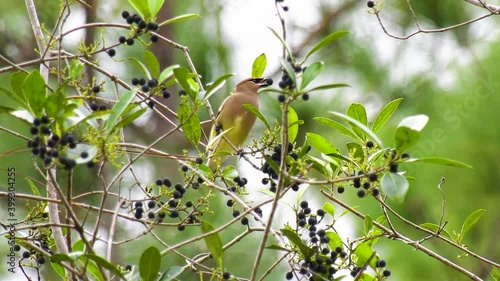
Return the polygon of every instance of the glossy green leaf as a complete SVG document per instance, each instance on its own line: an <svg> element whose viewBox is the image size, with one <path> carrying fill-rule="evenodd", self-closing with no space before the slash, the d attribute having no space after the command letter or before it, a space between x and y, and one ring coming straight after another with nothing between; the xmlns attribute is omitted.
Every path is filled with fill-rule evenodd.
<svg viewBox="0 0 500 281"><path fill-rule="evenodd" d="M422 223L424 224L420 224L420 227L430 230L436 233L439 230L441 235L442 235L450 239L453 239L449 232L444 229L439 229L439 226L439 225L431 223Z"/></svg>
<svg viewBox="0 0 500 281"><path fill-rule="evenodd" d="M118 130L133 122L135 120L140 117L146 112L148 108L142 108L138 110L125 116L123 116L122 120L117 123L113 129L114 130Z"/></svg>
<svg viewBox="0 0 500 281"><path fill-rule="evenodd" d="M417 115L408 117L402 120L398 126L394 135L394 145L398 153L402 153L414 145L419 141L420 137L420 131L424 128L427 123L429 118L425 115Z"/></svg>
<svg viewBox="0 0 500 281"><path fill-rule="evenodd" d="M290 250L279 245L273 244L272 245L266 246L265 249L275 250L280 251L290 252Z"/></svg>
<svg viewBox="0 0 500 281"><path fill-rule="evenodd" d="M268 129L270 129L270 127L266 119L260 112L256 107L250 104L244 104L243 106L249 111L253 114L260 120L261 120Z"/></svg>
<svg viewBox="0 0 500 281"><path fill-rule="evenodd" d="M338 149L330 143L327 139L320 135L308 132L307 134L306 132L307 139L310 144L319 151L325 154L330 154L339 152L338 151Z"/></svg>
<svg viewBox="0 0 500 281"><path fill-rule="evenodd" d="M106 259L94 254L86 254L83 256L93 261L99 266L104 268L108 270L113 274L120 278L121 279L125 280L125 278L121 272L117 269L115 265L112 264L107 260ZM159 261L161 257L159 257L157 262Z"/></svg>
<svg viewBox="0 0 500 281"><path fill-rule="evenodd" d="M294 85L297 85L296 76L295 70L294 69L286 59L280 58L280 62L282 66L285 70L288 75L292 81Z"/></svg>
<svg viewBox="0 0 500 281"><path fill-rule="evenodd" d="M120 97L119 101L113 106L112 111L106 123L106 130L109 136L112 132L115 126L122 114L126 109L127 107L132 101L135 96L135 91L131 90Z"/></svg>
<svg viewBox="0 0 500 281"><path fill-rule="evenodd" d="M205 100L209 99L212 95L216 93L220 88L224 86L227 80L228 79L234 75L234 74L230 73L232 74L225 74L220 77L208 86L204 99Z"/></svg>
<svg viewBox="0 0 500 281"><path fill-rule="evenodd" d="M193 100L197 100L197 94L194 90L190 84L189 80L192 79L189 74L191 73L185 68L179 67L181 68L177 68L173 69L174 75L176 79L179 84Z"/></svg>
<svg viewBox="0 0 500 281"><path fill-rule="evenodd" d="M462 226L460 235L460 239L459 243L460 243L467 233L477 222L482 216L485 212L485 209L478 209L470 214L464 222Z"/></svg>
<svg viewBox="0 0 500 281"><path fill-rule="evenodd" d="M146 66L141 62L137 59L133 57L129 57L131 58L127 58L131 61L139 68L148 79L152 79L152 77Z"/></svg>
<svg viewBox="0 0 500 281"><path fill-rule="evenodd" d="M306 160L306 164L312 164L312 168L317 171L321 174L327 177L329 177L331 176L333 172L328 163L322 160L317 158L310 155L308 155Z"/></svg>
<svg viewBox="0 0 500 281"><path fill-rule="evenodd" d="M336 40L350 33L349 31L344 30L341 30L334 32L324 38L313 47L307 54L304 59L305 62L312 54L313 54L331 43Z"/></svg>
<svg viewBox="0 0 500 281"><path fill-rule="evenodd" d="M162 281L164 281L179 280L175 278L177 277L184 271L184 267L180 266L172 266L172 267L166 270L161 276L159 280Z"/></svg>
<svg viewBox="0 0 500 281"><path fill-rule="evenodd" d="M87 268L86 269L92 276L96 281L102 281L106 280L103 276L100 269L99 268L96 264L96 263L92 261L88 261L86 264ZM81 265L83 265L83 262L80 262Z"/></svg>
<svg viewBox="0 0 500 281"><path fill-rule="evenodd" d="M472 166L466 164L458 161L445 158L435 157L426 157L422 158L412 158L405 161L408 162L418 162L434 164L446 166L448 166L466 168L472 169Z"/></svg>
<svg viewBox="0 0 500 281"><path fill-rule="evenodd" d="M266 68L267 64L267 59L265 53L261 53L254 61L252 67L252 76L250 77L257 78L261 78Z"/></svg>
<svg viewBox="0 0 500 281"><path fill-rule="evenodd" d="M299 124L297 123L298 119L298 116L295 110L290 106L288 108L288 116L287 114L288 122L288 141L292 143L294 142L297 136L299 129Z"/></svg>
<svg viewBox="0 0 500 281"><path fill-rule="evenodd" d="M364 160L365 156L364 151L361 145L357 143L350 142L348 143L347 144L347 148L349 152L350 156L354 158L356 162L362 163Z"/></svg>
<svg viewBox="0 0 500 281"><path fill-rule="evenodd" d="M348 107L347 112L347 116L348 116L356 120L365 126L367 126L368 122L367 121L367 115L365 107L362 104L358 103L353 103ZM354 132L363 140L367 139L366 138L364 131L357 127L356 125L350 124Z"/></svg>
<svg viewBox="0 0 500 281"><path fill-rule="evenodd" d="M358 258L356 264L356 265L360 266L364 266L368 261L370 258L374 253L373 249L371 247L368 242L364 242L360 244L355 248L354 253ZM371 259L369 266L374 269L376 268L376 260L377 262L376 256Z"/></svg>
<svg viewBox="0 0 500 281"><path fill-rule="evenodd" d="M335 212L335 210L334 205L328 202L326 202L322 207L322 209L326 211L326 212L332 216L333 219Z"/></svg>
<svg viewBox="0 0 500 281"><path fill-rule="evenodd" d="M273 28L269 27L268 27L271 31L276 38L277 36L277 38L282 44L285 48L289 57L290 55L291 57L292 53L289 48L287 44L283 39Z"/></svg>
<svg viewBox="0 0 500 281"><path fill-rule="evenodd" d="M199 142L201 138L201 126L199 118L197 112L193 112L192 108L190 107L189 102L184 98L179 105L178 110L178 116L177 116L183 130L185 136L194 147L197 147Z"/></svg>
<svg viewBox="0 0 500 281"><path fill-rule="evenodd" d="M347 87L351 87L347 84L338 83L336 84L331 84L323 85L307 90L307 92L312 92L316 91L332 89L336 88Z"/></svg>
<svg viewBox="0 0 500 281"><path fill-rule="evenodd" d="M160 76L160 65L158 60L155 55L151 52L147 50L145 50L144 55L145 62L153 78L156 78Z"/></svg>
<svg viewBox="0 0 500 281"><path fill-rule="evenodd" d="M159 26L161 26L169 24L176 23L190 19L199 18L201 18L202 17L198 14L184 14L164 21L159 24Z"/></svg>
<svg viewBox="0 0 500 281"><path fill-rule="evenodd" d="M304 257L311 257L314 252L312 249L305 244L304 243L300 237L291 227L287 225L285 228L281 229L282 234L286 237L287 237L291 244L297 247L301 253Z"/></svg>
<svg viewBox="0 0 500 281"><path fill-rule="evenodd" d="M336 112L330 112L332 111L328 112L339 117L349 122L351 126L353 126L358 128L362 131L374 141L380 148L384 147L381 140L378 138L379 137L368 128L365 125L354 119L349 116Z"/></svg>
<svg viewBox="0 0 500 281"><path fill-rule="evenodd" d="M60 91L56 91L56 92L49 94L46 101L45 108L46 113L48 117L54 118L58 118L59 113L63 111L66 105L66 99L65 95L61 92Z"/></svg>
<svg viewBox="0 0 500 281"><path fill-rule="evenodd" d="M66 270L64 267L65 266L60 265L59 263L51 262L51 265L55 272L61 277L63 281L65 277L66 278L67 275Z"/></svg>
<svg viewBox="0 0 500 281"><path fill-rule="evenodd" d="M347 136L351 138L357 139L358 137L348 128L340 123L337 122L327 118L321 117L314 117L313 119L318 122L326 126L328 126Z"/></svg>
<svg viewBox="0 0 500 281"><path fill-rule="evenodd" d="M302 75L302 80L301 85L300 87L302 91L304 89L317 77L324 67L324 63L322 62L314 62L306 68Z"/></svg>
<svg viewBox="0 0 500 281"><path fill-rule="evenodd" d="M69 69L69 75L70 79L77 79L83 72L84 68L84 64L79 61L78 59L74 59L71 63Z"/></svg>
<svg viewBox="0 0 500 281"><path fill-rule="evenodd" d="M138 13L143 19L150 19L151 16L149 8L148 1L142 0L128 0L129 2L132 6Z"/></svg>
<svg viewBox="0 0 500 281"><path fill-rule="evenodd" d="M364 234L367 235L372 230L373 226L373 222L372 218L368 215L365 215L364 222Z"/></svg>
<svg viewBox="0 0 500 281"><path fill-rule="evenodd" d="M12 74L10 80L11 87L16 95L18 96L20 100L26 101L23 91L23 87L25 79L27 78L28 74L27 74L23 72L19 71Z"/></svg>
<svg viewBox="0 0 500 281"><path fill-rule="evenodd" d="M344 247L342 240L339 235L335 232L331 231L327 231L326 234L330 239L328 243L329 248L331 249L335 249L338 247L340 247L343 251Z"/></svg>
<svg viewBox="0 0 500 281"><path fill-rule="evenodd" d="M378 132L389 119L397 109L403 98L393 100L386 105L384 107L380 112L376 118L372 126L372 130L374 133Z"/></svg>
<svg viewBox="0 0 500 281"><path fill-rule="evenodd" d="M222 242L220 236L216 233L208 236L204 237L204 240L206 245L213 257L216 261L220 268L222 268L223 260L223 253L224 255ZM208 233L215 230L213 226L210 222L203 220L200 223L201 229L204 234Z"/></svg>
<svg viewBox="0 0 500 281"><path fill-rule="evenodd" d="M142 280L147 281L151 281L156 280L159 272L162 257L160 251L155 247L151 246L145 250L142 254L140 258L139 265L139 270Z"/></svg>
<svg viewBox="0 0 500 281"><path fill-rule="evenodd" d="M24 81L23 88L23 93L26 100L30 109L32 114L36 116L42 116L42 114L46 98L46 88L45 82L39 71L34 71L28 75Z"/></svg>
<svg viewBox="0 0 500 281"><path fill-rule="evenodd" d="M168 67L162 71L158 79L158 83L160 84L164 82L165 80L173 75L173 70L180 67L180 66L176 64Z"/></svg>
<svg viewBox="0 0 500 281"><path fill-rule="evenodd" d="M381 181L381 189L389 198L398 202L403 202L406 194L409 188L409 184L405 177L399 174L395 173L385 173Z"/></svg>
<svg viewBox="0 0 500 281"><path fill-rule="evenodd" d="M160 10L163 5L165 0L148 0L149 12L150 10L151 17L151 21L155 20ZM157 77L156 75L155 77Z"/></svg>

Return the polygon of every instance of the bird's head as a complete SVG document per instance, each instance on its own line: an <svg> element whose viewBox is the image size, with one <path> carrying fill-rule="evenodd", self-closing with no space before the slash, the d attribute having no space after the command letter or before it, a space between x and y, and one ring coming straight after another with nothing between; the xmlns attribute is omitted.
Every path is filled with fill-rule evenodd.
<svg viewBox="0 0 500 281"><path fill-rule="evenodd" d="M259 88L266 87L272 85L273 81L272 79L268 78L248 78L244 80L237 84L236 89L237 92L242 91L248 90L257 93Z"/></svg>

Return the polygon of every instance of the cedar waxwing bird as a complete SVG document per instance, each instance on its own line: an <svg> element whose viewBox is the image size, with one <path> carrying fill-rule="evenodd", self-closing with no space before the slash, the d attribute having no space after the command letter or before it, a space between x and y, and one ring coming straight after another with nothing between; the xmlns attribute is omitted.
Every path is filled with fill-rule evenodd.
<svg viewBox="0 0 500 281"><path fill-rule="evenodd" d="M210 135L210 139L207 146L208 154L208 166L214 171L223 161L227 155L236 152L234 147L238 148L247 138L256 120L256 116L242 105L249 104L259 109L258 92L259 88L272 85L272 80L264 78L248 78L237 84L234 92L223 101L216 116L215 122L212 127ZM215 138L224 132L224 135L215 140Z"/></svg>

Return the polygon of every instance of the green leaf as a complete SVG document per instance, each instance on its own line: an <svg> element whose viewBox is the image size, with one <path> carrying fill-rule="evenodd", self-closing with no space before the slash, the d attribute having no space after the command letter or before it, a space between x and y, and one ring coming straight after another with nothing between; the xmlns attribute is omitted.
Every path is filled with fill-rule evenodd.
<svg viewBox="0 0 500 281"><path fill-rule="evenodd" d="M193 100L197 100L197 92L195 92L190 83L189 80L193 80L188 76L190 76L190 72L185 68L179 67L181 68L177 68L173 69L174 75L176 79L179 84Z"/></svg>
<svg viewBox="0 0 500 281"><path fill-rule="evenodd" d="M491 269L490 275L493 279L495 281L500 281L500 270L498 268L494 267L492 267L492 271Z"/></svg>
<svg viewBox="0 0 500 281"><path fill-rule="evenodd" d="M70 79L74 80L81 75L84 69L84 64L79 61L78 59L74 59L71 63L69 69L69 75Z"/></svg>
<svg viewBox="0 0 500 281"><path fill-rule="evenodd" d="M362 104L358 103L353 103L348 107L347 112L347 116L348 116L358 121L365 126L367 126L367 116L365 107ZM364 131L359 128L355 125L354 124L350 124L354 132L364 141L366 138Z"/></svg>
<svg viewBox="0 0 500 281"><path fill-rule="evenodd" d="M285 48L287 52L287 53L291 58L292 54L292 53L289 48L287 44L283 39L275 30L270 27L268 27L271 31L277 38L282 44Z"/></svg>
<svg viewBox="0 0 500 281"><path fill-rule="evenodd" d="M292 81L294 85L297 85L296 76L295 70L294 69L287 60L286 60L282 58L278 58L280 59L280 62L283 68L286 72Z"/></svg>
<svg viewBox="0 0 500 281"><path fill-rule="evenodd" d="M156 280L160 268L161 262L162 257L160 251L155 247L151 246L145 250L142 254L140 258L139 265L139 270L142 280L147 281L151 281Z"/></svg>
<svg viewBox="0 0 500 281"><path fill-rule="evenodd" d="M331 231L327 231L326 234L330 239L328 243L329 248L331 249L335 249L338 247L342 248L343 251L344 247L342 240L339 235L335 232Z"/></svg>
<svg viewBox="0 0 500 281"><path fill-rule="evenodd" d="M152 79L152 77L147 68L144 64L135 58L133 57L128 58L128 59L135 63L138 67L144 74L148 79Z"/></svg>
<svg viewBox="0 0 500 281"><path fill-rule="evenodd" d="M444 229L439 229L439 226L439 225L431 223L422 223L424 224L420 224L420 227L430 230L436 233L439 230L441 235L442 235L450 239L453 239L449 232Z"/></svg>
<svg viewBox="0 0 500 281"><path fill-rule="evenodd" d="M40 196L40 193L38 189L31 179L27 178L26 179L26 180L28 183L30 187L32 194L36 196Z"/></svg>
<svg viewBox="0 0 500 281"><path fill-rule="evenodd" d="M304 257L310 257L313 255L314 251L305 244L304 243L300 237L291 227L287 225L285 228L281 229L282 234L286 237L287 237L291 244L297 247L301 253Z"/></svg>
<svg viewBox="0 0 500 281"><path fill-rule="evenodd" d="M255 115L258 119L262 121L267 128L270 129L270 127L266 119L259 111L256 107L250 104L244 104L243 106L249 111Z"/></svg>
<svg viewBox="0 0 500 281"><path fill-rule="evenodd" d="M15 111L15 109L13 108L2 106L0 104L0 113L9 113Z"/></svg>
<svg viewBox="0 0 500 281"><path fill-rule="evenodd" d="M72 250L75 252L77 251L81 251L83 252L85 248L85 243L81 239L77 241L73 244Z"/></svg>
<svg viewBox="0 0 500 281"><path fill-rule="evenodd" d="M33 71L32 73L27 76L24 82L23 87L23 93L26 100L31 110L31 113L36 116L40 116L42 115L45 102L46 98L46 88L45 82L41 74L37 71Z"/></svg>
<svg viewBox="0 0 500 281"><path fill-rule="evenodd" d="M167 281L176 280L175 278L181 274L184 270L184 267L178 266L172 266L172 267L166 270L161 276L159 280L162 281Z"/></svg>
<svg viewBox="0 0 500 281"><path fill-rule="evenodd" d="M288 122L288 141L292 143L294 142L297 136L299 129L299 124L297 123L298 119L298 116L295 110L290 106L288 108L288 116L287 114Z"/></svg>
<svg viewBox="0 0 500 281"><path fill-rule="evenodd" d="M313 88L309 90L306 91L309 92L324 90L337 88L344 87L351 87L347 84L338 83L336 84L329 84L316 87Z"/></svg>
<svg viewBox="0 0 500 281"><path fill-rule="evenodd" d="M138 13L142 18L146 20L151 18L151 16L149 8L148 1L142 0L129 0L129 2L132 6Z"/></svg>
<svg viewBox="0 0 500 281"><path fill-rule="evenodd" d="M118 122L115 126L113 130L118 130L127 125L131 123L138 118L144 114L147 110L147 108L142 108L138 110L123 117L121 121Z"/></svg>
<svg viewBox="0 0 500 281"><path fill-rule="evenodd" d="M23 107L23 108L27 108L27 106L24 100L22 99L25 97L20 97L16 94L9 91L5 89L0 87L0 92L6 93L5 94L19 105Z"/></svg>
<svg viewBox="0 0 500 281"><path fill-rule="evenodd" d="M307 134L306 132L307 139L310 144L319 151L325 154L339 153L338 152L338 151L327 139L320 135L308 132Z"/></svg>
<svg viewBox="0 0 500 281"><path fill-rule="evenodd" d="M156 78L160 76L160 65L158 60L155 55L151 52L147 50L145 50L144 55L145 62L150 72L152 77Z"/></svg>
<svg viewBox="0 0 500 281"><path fill-rule="evenodd" d="M403 202L406 194L409 188L409 184L405 177L399 174L395 173L385 173L381 181L381 189L389 198L398 202Z"/></svg>
<svg viewBox="0 0 500 281"><path fill-rule="evenodd" d="M165 0L148 0L150 15L151 13L151 21L154 21L164 3Z"/></svg>
<svg viewBox="0 0 500 281"><path fill-rule="evenodd" d="M380 148L384 147L381 140L368 128L363 124L356 120L346 115L336 112L330 112L332 111L328 112L339 117L349 122L351 126L354 126L358 128L371 138Z"/></svg>
<svg viewBox="0 0 500 281"><path fill-rule="evenodd" d="M265 247L267 249L281 251L290 252L290 250L279 245L273 244Z"/></svg>
<svg viewBox="0 0 500 281"><path fill-rule="evenodd" d="M482 216L485 212L485 209L478 209L470 214L464 222L462 226L460 235L460 239L459 244L465 236L468 231L473 227Z"/></svg>
<svg viewBox="0 0 500 281"><path fill-rule="evenodd" d="M46 113L48 117L57 118L59 114L59 113L63 111L66 105L66 98L64 94L65 93L60 92L60 90L48 95L45 106Z"/></svg>
<svg viewBox="0 0 500 281"><path fill-rule="evenodd" d="M314 117L313 119L318 122L326 126L328 126L347 136L355 139L358 138L350 129L340 123L337 122L327 118L321 117Z"/></svg>
<svg viewBox="0 0 500 281"><path fill-rule="evenodd" d="M10 79L11 87L16 95L17 95L19 99L23 100L25 105L26 105L26 101L25 97L23 93L23 86L24 82L28 75L29 74L27 74L23 72L19 71L12 74Z"/></svg>
<svg viewBox="0 0 500 281"><path fill-rule="evenodd" d="M217 262L217 263L221 269L222 268L223 260L223 253L224 255L222 243L220 236L216 233L213 234L205 237L204 236L204 240L206 245L213 257ZM208 233L215 230L213 226L210 222L203 220L200 223L201 229L204 234Z"/></svg>
<svg viewBox="0 0 500 281"><path fill-rule="evenodd" d="M74 252L69 254L71 254L71 256L68 254L64 254L56 253L54 254L50 257L50 261L55 263L66 262L72 262L76 260L81 256L83 255L83 252L78 252L77 255L75 255L76 253Z"/></svg>
<svg viewBox="0 0 500 281"><path fill-rule="evenodd" d="M408 162L420 162L434 164L446 166L458 167L465 168L473 169L473 167L464 163L458 161L445 158L435 157L425 157L423 158L412 158L405 161Z"/></svg>
<svg viewBox="0 0 500 281"><path fill-rule="evenodd" d="M252 76L250 76L254 78L258 78L262 77L267 65L267 59L265 53L261 53L254 61L252 67Z"/></svg>
<svg viewBox="0 0 500 281"><path fill-rule="evenodd" d="M370 245L368 243L370 242L364 242L360 244L355 248L354 253L358 258L357 262L355 263L359 266L362 266L366 264L374 252ZM377 260L374 256L371 260L369 265L374 269L376 268L376 260Z"/></svg>
<svg viewBox="0 0 500 281"><path fill-rule="evenodd" d="M332 218L334 217L335 209L333 205L331 203L327 202L322 206L322 209L326 211L326 212L332 216Z"/></svg>
<svg viewBox="0 0 500 281"><path fill-rule="evenodd" d="M125 278L121 272L117 269L115 265L112 264L107 260L97 255L93 254L86 254L83 256L95 262L97 265L109 270L110 272L114 274L120 278L125 280ZM157 261L158 263L161 258L162 257L158 257ZM141 259L142 261L142 256Z"/></svg>
<svg viewBox="0 0 500 281"><path fill-rule="evenodd" d="M199 117L196 112L193 111L189 105L189 102L184 97L179 105L178 112L178 119L182 126L183 131L185 136L194 147L197 147L199 142L201 138L201 126L200 122Z"/></svg>
<svg viewBox="0 0 500 281"><path fill-rule="evenodd" d="M324 63L322 62L314 62L306 68L306 69L302 75L302 80L300 88L302 90L304 89L317 77L324 67Z"/></svg>
<svg viewBox="0 0 500 281"><path fill-rule="evenodd" d="M61 277L63 281L65 277L66 279L67 274L66 273L66 269L61 265L57 263L52 262L51 265L55 272Z"/></svg>
<svg viewBox="0 0 500 281"><path fill-rule="evenodd" d="M362 163L365 157L364 151L360 144L351 142L347 143L347 148L350 154L357 162Z"/></svg>
<svg viewBox="0 0 500 281"><path fill-rule="evenodd" d="M99 281L103 281L106 280L102 275L101 271L100 270L97 266L95 262L91 261L86 263L87 265L87 266L86 270L93 276L95 280ZM79 263L83 265L83 263L81 262Z"/></svg>
<svg viewBox="0 0 500 281"><path fill-rule="evenodd" d="M224 74L212 83L210 85L208 88L204 97L204 101L208 99L222 87L223 87L227 80L228 79L234 75L235 74Z"/></svg>
<svg viewBox="0 0 500 281"><path fill-rule="evenodd" d="M165 80L173 75L173 70L180 67L180 66L176 64L177 65L172 65L163 70L160 75L158 79L158 83L160 84L164 82Z"/></svg>
<svg viewBox="0 0 500 281"><path fill-rule="evenodd" d="M334 41L350 33L351 32L349 32L345 30L341 30L334 32L327 36L318 43L308 52L303 61L306 61L308 57L318 51L322 48L328 45Z"/></svg>
<svg viewBox="0 0 500 281"><path fill-rule="evenodd" d="M418 115L412 116L406 118L401 121L396 130L394 137L394 145L397 152L401 153L417 143L420 138L420 131L424 128L428 121L428 116L424 115Z"/></svg>
<svg viewBox="0 0 500 281"><path fill-rule="evenodd" d="M135 92L136 91L132 90L122 96L117 103L113 106L112 111L106 123L106 129L108 136L111 135L118 120L120 118L127 107L132 101L135 96Z"/></svg>
<svg viewBox="0 0 500 281"><path fill-rule="evenodd" d="M161 26L169 24L176 23L186 20L196 18L201 18L201 16L197 14L184 14L164 21L159 24L159 26Z"/></svg>
<svg viewBox="0 0 500 281"><path fill-rule="evenodd" d="M393 100L386 105L384 107L380 112L376 118L372 126L372 131L375 133L380 130L385 123L386 123L396 110L403 99L403 98Z"/></svg>
<svg viewBox="0 0 500 281"><path fill-rule="evenodd" d="M373 226L373 222L372 218L368 215L365 215L364 222L364 234L367 235L372 230Z"/></svg>

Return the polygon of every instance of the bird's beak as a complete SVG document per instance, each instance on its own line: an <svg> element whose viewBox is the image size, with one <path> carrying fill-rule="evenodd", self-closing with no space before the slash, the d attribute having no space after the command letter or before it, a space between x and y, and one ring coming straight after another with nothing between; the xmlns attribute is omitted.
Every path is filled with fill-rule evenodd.
<svg viewBox="0 0 500 281"><path fill-rule="evenodd" d="M257 80L257 84L259 85L259 88L261 88L269 86L273 84L273 80L269 78L260 78L258 82Z"/></svg>

